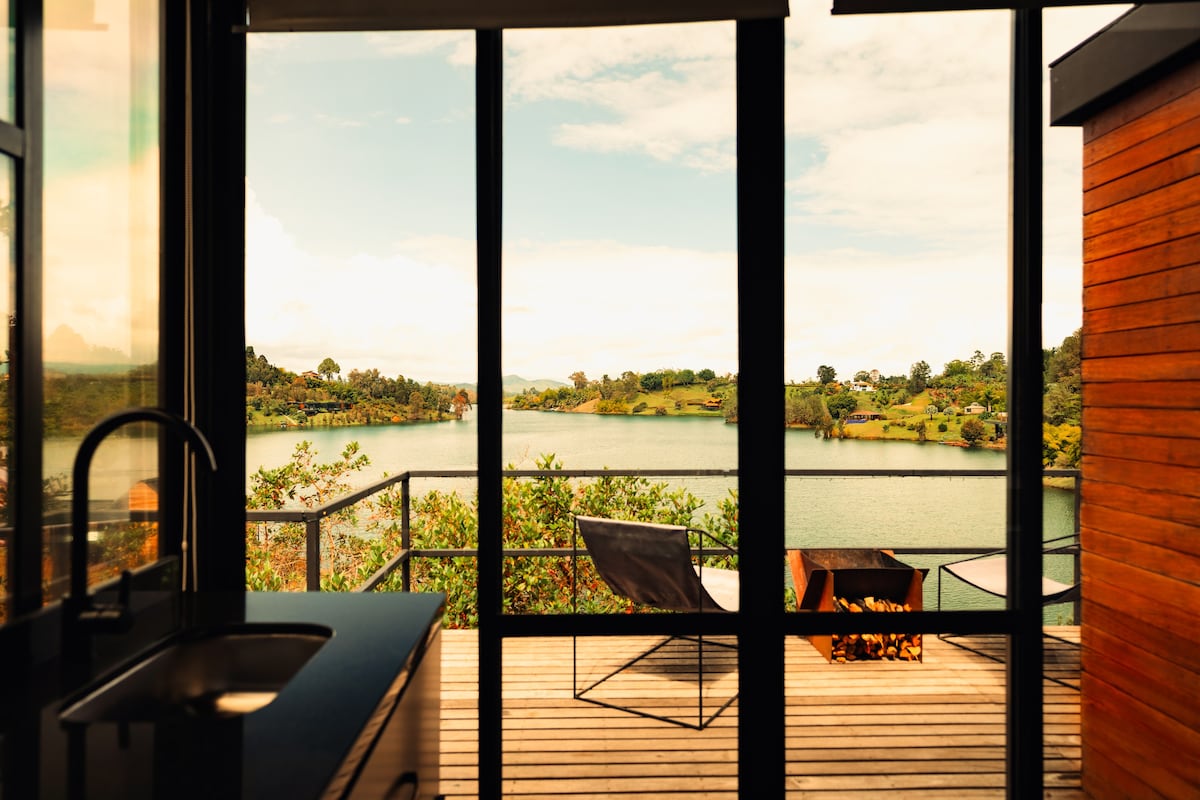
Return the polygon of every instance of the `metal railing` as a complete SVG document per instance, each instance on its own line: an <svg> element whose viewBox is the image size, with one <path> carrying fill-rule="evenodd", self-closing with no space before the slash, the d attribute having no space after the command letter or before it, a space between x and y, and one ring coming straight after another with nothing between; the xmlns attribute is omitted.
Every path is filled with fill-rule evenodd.
<svg viewBox="0 0 1200 800"><path fill-rule="evenodd" d="M478 556L478 548L413 548L411 536L411 484L414 479L468 479L478 476L476 470L411 470L383 479L335 500L310 509L250 510L246 512L247 523L301 523L305 530L306 591L319 591L321 587L321 521L397 484L401 486L400 550L353 591L372 591L400 569L402 591L411 591L411 562L421 558L440 559ZM675 478L710 477L737 478L737 469L654 469L638 470L544 469L540 470L503 470L504 478L572 478L581 479L611 477ZM1007 475L1003 469L831 469L785 469L785 476L791 478L886 478L923 477L954 478L959 477L998 478ZM949 546L899 546L887 548L896 554L919 555L975 555L993 551L995 547ZM1078 469L1048 469L1043 472L1044 477L1065 477L1074 479L1074 533L1079 534L1081 473ZM571 547L556 548L504 548L501 554L506 557L560 557L572 555ZM1073 552L1075 579L1079 579L1079 555L1077 547Z"/></svg>

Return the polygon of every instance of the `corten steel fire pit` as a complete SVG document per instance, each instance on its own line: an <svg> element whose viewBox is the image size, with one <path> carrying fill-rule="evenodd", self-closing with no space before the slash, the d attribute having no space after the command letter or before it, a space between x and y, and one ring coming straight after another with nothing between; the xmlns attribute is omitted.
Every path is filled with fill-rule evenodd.
<svg viewBox="0 0 1200 800"><path fill-rule="evenodd" d="M800 549L788 551L788 558L796 590L798 611L834 612L839 610L838 598L851 603L867 598L881 599L919 612L923 607L923 579L929 570L914 568L899 561L889 552L877 549L852 548ZM835 661L834 645L842 636L814 635L806 638L829 661ZM908 644L916 643L916 654L907 660L923 660L919 637L909 637ZM886 656L866 656L876 660ZM900 648L899 657L904 658L904 650Z"/></svg>

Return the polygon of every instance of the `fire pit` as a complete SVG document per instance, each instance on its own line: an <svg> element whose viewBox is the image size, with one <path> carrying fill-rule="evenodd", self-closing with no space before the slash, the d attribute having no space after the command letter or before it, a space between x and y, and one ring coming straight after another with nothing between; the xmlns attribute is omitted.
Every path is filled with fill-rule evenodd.
<svg viewBox="0 0 1200 800"><path fill-rule="evenodd" d="M838 548L788 550L788 557L796 590L798 611L870 613L911 610L918 611L923 609L923 579L929 570L914 568L899 561L889 552L877 549ZM809 641L828 661L839 663L860 660L922 660L921 634L850 634L808 636Z"/></svg>

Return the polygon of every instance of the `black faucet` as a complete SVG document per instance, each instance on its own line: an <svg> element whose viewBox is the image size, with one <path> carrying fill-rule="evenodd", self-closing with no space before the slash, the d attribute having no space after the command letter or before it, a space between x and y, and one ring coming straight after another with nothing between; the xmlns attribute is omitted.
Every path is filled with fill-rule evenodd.
<svg viewBox="0 0 1200 800"><path fill-rule="evenodd" d="M106 436L123 425L134 422L158 422L190 443L194 449L206 453L211 470L217 470L215 458L209 442L197 428L181 416L157 407L135 407L109 415L96 424L85 436L75 456L72 479L72 521L70 543L71 574L69 595L64 601L64 655L70 660L87 659L89 634L95 632L122 632L132 625L129 597L132 574L127 570L123 571L118 588L118 601L114 604L97 604L87 593L87 557L89 510L88 486L90 466L95 451Z"/></svg>

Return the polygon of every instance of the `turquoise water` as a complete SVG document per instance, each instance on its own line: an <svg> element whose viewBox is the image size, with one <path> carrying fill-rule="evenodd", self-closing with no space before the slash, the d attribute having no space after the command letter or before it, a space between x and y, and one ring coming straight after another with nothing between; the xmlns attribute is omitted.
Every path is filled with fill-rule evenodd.
<svg viewBox="0 0 1200 800"><path fill-rule="evenodd" d="M789 547L923 547L956 546L1003 547L1005 535L1005 478L791 478L787 480L785 545ZM503 449L505 463L532 470L540 454L552 454L566 469L737 469L737 427L716 419L634 417L505 410ZM324 459L332 459L351 440L357 441L373 463L355 482L359 485L409 469L470 469L476 466L476 425L470 413L462 422L257 432L247 435L247 468L284 464L297 442L308 439ZM1004 469L1004 452L915 443L816 439L810 431L790 430L785 433L787 468L884 469ZM1046 538L1071 533L1074 522L1074 493L1048 488L1043 495ZM706 502L700 513L716 513L716 503L737 485L734 478L689 478L673 480ZM946 599L953 607L999 607L1000 601L948 583ZM905 563L932 569L926 582L926 607L936 606L936 565L949 557L901 555ZM435 488L472 492L473 480L414 480L413 493ZM1061 579L1070 578L1071 559L1059 557L1047 565L1049 573ZM1048 621L1057 621L1065 606L1050 612Z"/></svg>
<svg viewBox="0 0 1200 800"><path fill-rule="evenodd" d="M1002 548L1005 537L1005 478L790 478L786 481L786 547L856 547L889 548L963 546ZM662 418L504 411L503 456L506 464L531 470L542 454L552 454L567 469L737 469L737 428L718 419L675 417ZM298 441L310 440L322 461L333 460L349 441L357 441L372 465L353 480L360 487L387 475L415 469L473 469L476 465L476 422L470 413L460 422L252 432L247 435L247 471L285 464ZM815 439L808 430L785 431L787 468L878 469L1004 469L1005 453L918 443ZM97 455L90 485L93 499L119 499L137 480L152 476L156 450L153 438L119 437L105 441ZM1074 531L1074 492L1047 488L1042 497L1046 539ZM673 480L705 502L699 514L716 513L717 502L736 487L736 478L689 478ZM48 440L45 452L47 474L68 473L78 439ZM1001 601L952 584L946 597L952 607L998 607ZM901 555L908 564L932 570L926 582L925 606L936 605L936 565L952 557ZM474 479L421 479L413 482L414 495L434 488L471 493ZM1055 557L1047 562L1047 574L1069 581L1073 566L1069 557ZM1048 610L1047 621L1060 621L1067 605Z"/></svg>

